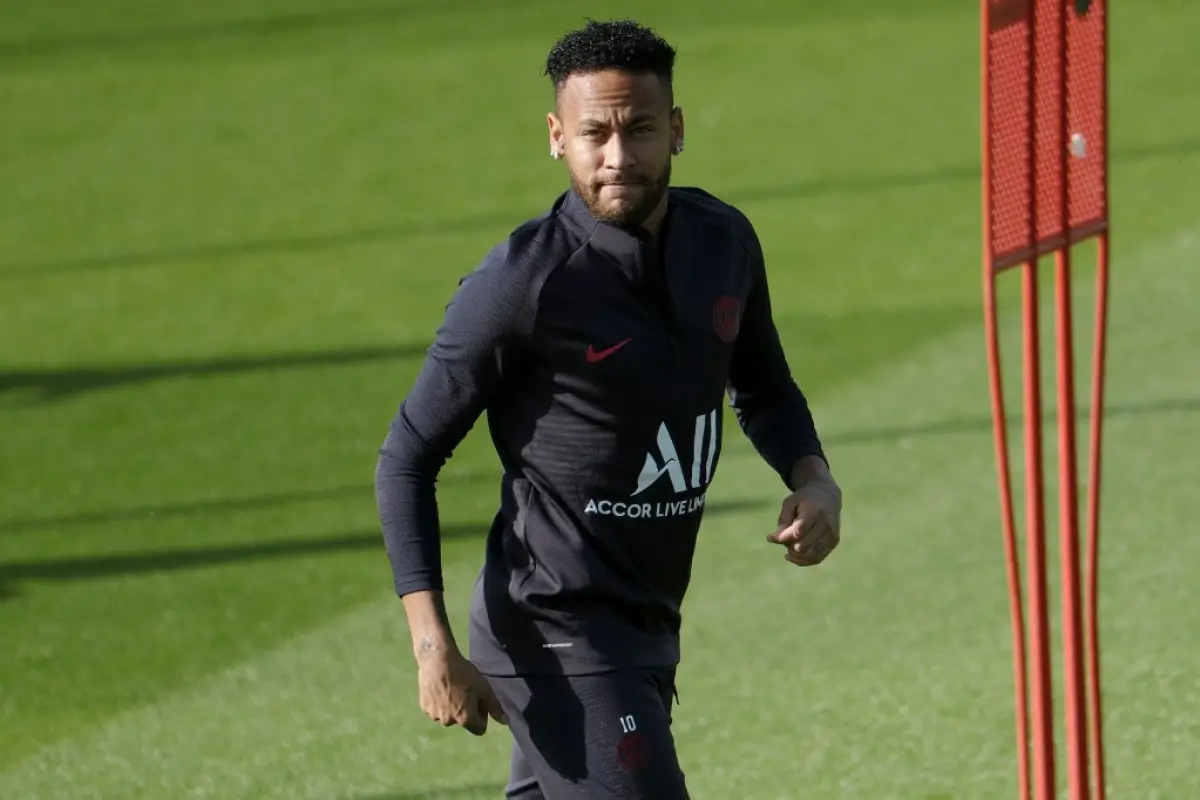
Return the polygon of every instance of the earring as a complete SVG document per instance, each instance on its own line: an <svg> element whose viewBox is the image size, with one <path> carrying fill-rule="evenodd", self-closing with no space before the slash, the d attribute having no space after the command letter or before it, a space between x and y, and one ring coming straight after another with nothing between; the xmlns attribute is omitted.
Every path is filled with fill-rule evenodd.
<svg viewBox="0 0 1200 800"><path fill-rule="evenodd" d="M681 138L675 145L674 150L674 154L678 155L682 153L684 149L684 143Z"/></svg>
<svg viewBox="0 0 1200 800"><path fill-rule="evenodd" d="M551 156L555 161L560 160L562 155L560 151L552 149L551 152Z"/></svg>

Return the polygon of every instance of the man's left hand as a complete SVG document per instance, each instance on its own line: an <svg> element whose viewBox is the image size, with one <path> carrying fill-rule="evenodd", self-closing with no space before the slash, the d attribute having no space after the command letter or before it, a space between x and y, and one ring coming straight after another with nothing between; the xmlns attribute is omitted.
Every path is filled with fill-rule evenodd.
<svg viewBox="0 0 1200 800"><path fill-rule="evenodd" d="M810 480L787 497L783 502L778 520L778 529L767 537L767 541L785 546L787 560L798 566L811 566L819 564L836 548L840 540L840 516L842 505L842 497L840 488L830 475L824 475Z"/></svg>

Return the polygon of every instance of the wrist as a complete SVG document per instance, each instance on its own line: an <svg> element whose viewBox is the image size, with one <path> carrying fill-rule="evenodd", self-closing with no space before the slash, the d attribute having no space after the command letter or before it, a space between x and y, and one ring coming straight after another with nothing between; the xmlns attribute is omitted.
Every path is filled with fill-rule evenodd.
<svg viewBox="0 0 1200 800"><path fill-rule="evenodd" d="M449 658L458 652L457 645L450 627L441 592L430 590L416 592L406 595L402 598L411 635L414 655L418 661Z"/></svg>
<svg viewBox="0 0 1200 800"><path fill-rule="evenodd" d="M443 662L458 654L457 644L447 630L426 630L422 631L414 630L412 636L414 657L418 663Z"/></svg>
<svg viewBox="0 0 1200 800"><path fill-rule="evenodd" d="M834 483L833 478L826 461L822 456L813 454L803 457L794 464L789 476L789 486L794 492L815 481L824 481Z"/></svg>

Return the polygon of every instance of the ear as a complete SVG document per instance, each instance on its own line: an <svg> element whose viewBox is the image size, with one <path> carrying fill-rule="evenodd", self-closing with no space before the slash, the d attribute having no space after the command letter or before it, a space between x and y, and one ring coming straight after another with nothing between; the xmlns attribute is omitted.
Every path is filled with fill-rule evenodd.
<svg viewBox="0 0 1200 800"><path fill-rule="evenodd" d="M551 153L561 153L563 149L564 130L561 121L554 112L547 113L547 121L549 142L549 146Z"/></svg>
<svg viewBox="0 0 1200 800"><path fill-rule="evenodd" d="M673 150L682 146L684 139L684 118L682 108L676 107L671 110L670 124L672 135L672 146Z"/></svg>

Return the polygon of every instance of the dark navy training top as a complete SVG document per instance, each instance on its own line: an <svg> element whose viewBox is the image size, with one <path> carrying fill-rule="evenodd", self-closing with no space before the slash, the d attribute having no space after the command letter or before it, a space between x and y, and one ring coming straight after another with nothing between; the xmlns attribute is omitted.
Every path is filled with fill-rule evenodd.
<svg viewBox="0 0 1200 800"><path fill-rule="evenodd" d="M561 195L546 214L521 225L461 281L411 390L401 405L380 452L376 484L382 529L398 595L442 587L436 481L440 468L483 413L503 469L499 508L487 536L486 557L472 601L469 654L481 671L490 674L574 674L612 669L672 666L679 661L680 608L689 583L697 534L722 449L722 405L727 394L742 430L786 485L795 462L808 455L824 456L805 397L792 378L772 317L762 250L753 226L740 211L697 188L670 188L668 214L657 246L648 235L598 221L572 190Z"/></svg>

